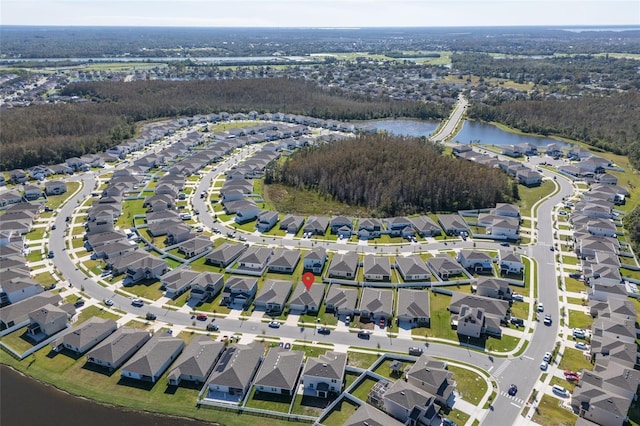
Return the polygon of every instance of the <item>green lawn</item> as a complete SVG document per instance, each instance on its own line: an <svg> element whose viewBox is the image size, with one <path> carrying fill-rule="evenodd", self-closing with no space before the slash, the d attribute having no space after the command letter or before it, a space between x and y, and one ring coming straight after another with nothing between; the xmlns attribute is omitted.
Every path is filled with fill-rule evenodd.
<svg viewBox="0 0 640 426"><path fill-rule="evenodd" d="M574 256L564 255L563 253L562 257L562 261L564 264L571 265L578 265L580 264L580 260L576 257Z"/></svg>
<svg viewBox="0 0 640 426"><path fill-rule="evenodd" d="M585 357L585 352L580 350L570 348L566 348L562 356L561 360L558 367L562 370L568 369L576 372L583 368L588 370L592 370L593 366Z"/></svg>
<svg viewBox="0 0 640 426"><path fill-rule="evenodd" d="M304 415L309 416L313 416L318 417L326 406L328 406L331 401L324 398L320 398L304 396L300 394L297 394L294 404L292 408L292 413ZM283 422L280 420L280 426ZM341 423L335 423L338 424L343 424Z"/></svg>
<svg viewBox="0 0 640 426"><path fill-rule="evenodd" d="M63 194L57 195L48 196L47 199L46 205L50 207L55 210L63 203L80 187L80 183L71 181L70 182L66 182L67 192Z"/></svg>
<svg viewBox="0 0 640 426"><path fill-rule="evenodd" d="M188 291L181 295L177 298L169 301L168 303L169 305L181 307L182 306L186 303L190 296L190 292Z"/></svg>
<svg viewBox="0 0 640 426"><path fill-rule="evenodd" d="M143 280L131 286L126 286L124 289L128 292L134 294L139 297L145 298L151 300L156 300L160 298L164 293L164 291L160 290L161 284L161 280Z"/></svg>
<svg viewBox="0 0 640 426"><path fill-rule="evenodd" d="M524 216L531 216L530 209L534 204L546 196L554 192L555 186L552 181L546 180L540 186L531 188L518 184L518 190L520 198L519 203L521 214Z"/></svg>
<svg viewBox="0 0 640 426"><path fill-rule="evenodd" d="M100 307L95 305L89 306L83 309L78 316L77 320L73 325L79 324L93 317L97 317L105 319L111 319L116 320L120 317L117 315L107 311Z"/></svg>
<svg viewBox="0 0 640 426"><path fill-rule="evenodd" d="M32 241L41 240L44 236L46 229L45 227L40 227L36 228L33 228L33 230L25 235L25 239Z"/></svg>
<svg viewBox="0 0 640 426"><path fill-rule="evenodd" d="M57 283L57 280L48 272L43 272L32 277L35 281L45 286L48 286L52 284Z"/></svg>
<svg viewBox="0 0 640 426"><path fill-rule="evenodd" d="M32 348L33 346L29 341L23 338L27 331L27 327L25 326L1 338L0 339L3 343L13 349L17 353L21 354ZM0 351L7 356L9 356L4 351ZM0 361L2 358L0 356Z"/></svg>
<svg viewBox="0 0 640 426"><path fill-rule="evenodd" d="M291 402L292 396L279 395L265 392L258 392L254 386L247 402L246 406L265 410L269 410L287 413Z"/></svg>
<svg viewBox="0 0 640 426"><path fill-rule="evenodd" d="M518 318L527 319L529 314L529 304L524 302L522 302L514 301L511 307L511 315Z"/></svg>
<svg viewBox="0 0 640 426"><path fill-rule="evenodd" d="M25 257L27 261L32 262L37 262L43 259L44 258L44 254L41 249L42 248L38 248L36 249L32 249L29 254Z"/></svg>
<svg viewBox="0 0 640 426"><path fill-rule="evenodd" d="M324 418L323 424L330 425L340 425L344 424L349 417L355 412L358 407L354 404L348 400L345 399L338 403L325 419Z"/></svg>
<svg viewBox="0 0 640 426"><path fill-rule="evenodd" d="M550 386L556 385L560 385L566 389L572 394L576 386L576 382L571 382L565 379L557 377L552 377L550 381Z"/></svg>
<svg viewBox="0 0 640 426"><path fill-rule="evenodd" d="M424 327L420 327L412 329L412 335L431 337L435 337L447 339L457 342L458 341L457 332L453 330L450 324L450 314L447 309L451 302L451 296L437 293L430 291L430 300L431 320L429 328Z"/></svg>
<svg viewBox="0 0 640 426"><path fill-rule="evenodd" d="M132 226L133 222L134 215L145 214L147 209L143 208L144 199L137 199L135 200L128 200L123 202L122 207L122 213L116 222L116 226L118 226L122 229Z"/></svg>
<svg viewBox="0 0 640 426"><path fill-rule="evenodd" d="M338 318L331 313L326 313L326 305L323 303L317 316L309 315L300 315L300 321L302 322L309 323L313 323L317 322L317 319L320 319L320 324L327 325L336 325L338 322Z"/></svg>
<svg viewBox="0 0 640 426"><path fill-rule="evenodd" d="M361 368L368 368L380 357L376 354L372 354L348 351L348 365L349 365Z"/></svg>
<svg viewBox="0 0 640 426"><path fill-rule="evenodd" d="M484 378L480 376L476 373L465 368L449 365L448 370L453 373L453 378L457 384L456 388L461 392L462 399L474 405L478 405L488 390L487 384Z"/></svg>
<svg viewBox="0 0 640 426"><path fill-rule="evenodd" d="M367 401L367 397L370 391L377 382L378 381L368 377L361 381L360 384L350 393L354 396L358 398L363 401Z"/></svg>
<svg viewBox="0 0 640 426"><path fill-rule="evenodd" d="M292 350L304 351L307 359L310 357L316 357L324 354L332 348L308 344L298 343L292 345ZM312 338L311 335L306 337Z"/></svg>
<svg viewBox="0 0 640 426"><path fill-rule="evenodd" d="M566 291L579 293L583 291L586 291L587 287L583 282L573 278L565 277L565 285Z"/></svg>
<svg viewBox="0 0 640 426"><path fill-rule="evenodd" d="M387 359L379 365L374 371L374 372L383 376L393 381L397 380L401 377L397 374L392 372L391 365L393 360ZM403 371L408 366L413 365L413 362L402 361L402 366L399 371Z"/></svg>
<svg viewBox="0 0 640 426"><path fill-rule="evenodd" d="M563 408L559 400L548 395L543 395L536 409L536 411L531 420L535 423L544 426L570 426L574 425L577 419L577 416L567 409Z"/></svg>
<svg viewBox="0 0 640 426"><path fill-rule="evenodd" d="M587 314L583 311L570 310L568 311L569 317L569 328L580 328L585 329L590 328L593 323L593 318Z"/></svg>

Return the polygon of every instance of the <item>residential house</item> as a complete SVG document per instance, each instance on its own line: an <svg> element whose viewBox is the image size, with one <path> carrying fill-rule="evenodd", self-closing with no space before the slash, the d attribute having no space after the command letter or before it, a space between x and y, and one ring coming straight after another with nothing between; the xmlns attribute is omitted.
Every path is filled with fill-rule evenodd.
<svg viewBox="0 0 640 426"><path fill-rule="evenodd" d="M469 249L463 249L458 254L456 258L457 261L468 270L477 273L491 273L493 268L492 263L492 258L485 252Z"/></svg>
<svg viewBox="0 0 640 426"><path fill-rule="evenodd" d="M195 237L185 241L181 242L178 247L178 252L183 254L187 259L190 258L195 257L211 249L213 245L212 240L208 237L199 235Z"/></svg>
<svg viewBox="0 0 640 426"><path fill-rule="evenodd" d="M310 251L305 254L303 262L303 269L306 271L312 271L315 275L321 274L325 263L327 258L327 254L325 249L321 247L315 247Z"/></svg>
<svg viewBox="0 0 640 426"><path fill-rule="evenodd" d="M506 280L490 277L481 277L476 280L476 294L480 296L488 297L497 299L510 300L512 299L512 292Z"/></svg>
<svg viewBox="0 0 640 426"><path fill-rule="evenodd" d="M195 237L195 233L192 227L181 223L176 223L168 226L166 236L166 241L168 246L179 244L183 242L191 239Z"/></svg>
<svg viewBox="0 0 640 426"><path fill-rule="evenodd" d="M165 297L174 299L187 291L191 288L191 284L194 279L199 276L199 273L186 268L179 268L169 272L161 277L161 289L165 291Z"/></svg>
<svg viewBox="0 0 640 426"><path fill-rule="evenodd" d="M168 383L173 386L177 386L184 381L197 384L204 383L211 373L214 367L224 352L225 346L223 342L216 341L207 336L201 335L195 335L195 336L177 359L174 366L168 375Z"/></svg>
<svg viewBox="0 0 640 426"><path fill-rule="evenodd" d="M420 216L411 219L413 226L417 232L421 237L434 237L439 235L442 233L442 229L434 220L427 216Z"/></svg>
<svg viewBox="0 0 640 426"><path fill-rule="evenodd" d="M218 394L222 394L222 399L228 400L233 399L239 402L243 399L260 364L264 353L264 347L260 342L255 342L249 345L242 345L236 344L232 345L224 352L207 381L207 387L211 396Z"/></svg>
<svg viewBox="0 0 640 426"><path fill-rule="evenodd" d="M392 237L404 236L403 234L407 229L411 229L413 224L411 220L405 217L394 217L392 218L385 219L387 229Z"/></svg>
<svg viewBox="0 0 640 426"><path fill-rule="evenodd" d="M461 235L465 232L469 233L469 229L464 219L460 215L456 214L437 214L438 221L444 231L448 235Z"/></svg>
<svg viewBox="0 0 640 426"><path fill-rule="evenodd" d="M239 304L245 307L249 306L255 296L257 289L257 279L253 278L243 278L234 276L228 279L225 284L224 292L221 303L223 305L230 306Z"/></svg>
<svg viewBox="0 0 640 426"><path fill-rule="evenodd" d="M257 393L267 393L290 396L295 395L296 387L301 370L305 354L301 351L293 351L279 347L272 347L265 358L260 369L255 377L254 384Z"/></svg>
<svg viewBox="0 0 640 426"><path fill-rule="evenodd" d="M300 259L300 251L291 249L281 248L277 248L274 252L268 264L268 268L269 272L282 273L293 273Z"/></svg>
<svg viewBox="0 0 640 426"><path fill-rule="evenodd" d="M246 249L245 245L226 242L216 248L210 253L206 255L206 263L209 264L220 267L226 267L233 263Z"/></svg>
<svg viewBox="0 0 640 426"><path fill-rule="evenodd" d="M234 221L239 224L246 223L256 219L260 211L253 201L246 200L236 202L234 208L236 215Z"/></svg>
<svg viewBox="0 0 640 426"><path fill-rule="evenodd" d="M398 291L397 316L400 326L407 325L411 328L419 326L429 326L430 322L430 298L428 290L415 290L399 288Z"/></svg>
<svg viewBox="0 0 640 426"><path fill-rule="evenodd" d="M398 420L404 424L410 424L434 426L440 421L438 414L440 408L436 403L434 396L408 382L401 380L397 380L384 394L383 398L384 409L386 413Z"/></svg>
<svg viewBox="0 0 640 426"><path fill-rule="evenodd" d="M16 169L9 171L9 179L12 183L19 184L23 184L27 182L27 175L24 170L20 169Z"/></svg>
<svg viewBox="0 0 640 426"><path fill-rule="evenodd" d="M427 259L426 263L433 273L442 279L447 280L452 277L459 276L463 274L463 267L457 262L449 256L445 254L439 254L434 257Z"/></svg>
<svg viewBox="0 0 640 426"><path fill-rule="evenodd" d="M245 269L255 271L263 271L266 267L272 255L272 249L265 247L250 246L238 259L238 269Z"/></svg>
<svg viewBox="0 0 640 426"><path fill-rule="evenodd" d="M365 255L364 258L363 267L364 279L372 281L391 281L391 277L390 262L388 257L383 257L372 255Z"/></svg>
<svg viewBox="0 0 640 426"><path fill-rule="evenodd" d="M580 385L585 384L589 384L601 389L609 392L614 395L620 396L631 401L634 400L640 384L640 371L631 369L615 362L609 362L606 368L602 366L596 366L593 371L582 369L580 380Z"/></svg>
<svg viewBox="0 0 640 426"><path fill-rule="evenodd" d="M449 307L449 311L453 314L461 314L463 304L470 308L482 309L484 318L484 332L495 335L501 335L501 331L500 324L506 320L506 315L509 308L509 303L508 301L453 291L452 298Z"/></svg>
<svg viewBox="0 0 640 426"><path fill-rule="evenodd" d="M44 289L41 284L29 278L25 277L23 278L17 277L7 281L0 282L0 305L10 304L19 302L35 295L43 293Z"/></svg>
<svg viewBox="0 0 640 426"><path fill-rule="evenodd" d="M524 269L524 264L520 255L512 251L504 250L499 250L499 259L498 264L502 275L503 274L522 274Z"/></svg>
<svg viewBox="0 0 640 426"><path fill-rule="evenodd" d="M304 223L304 217L288 214L281 219L280 224L280 229L285 230L290 234L297 234L302 227Z"/></svg>
<svg viewBox="0 0 640 426"><path fill-rule="evenodd" d="M329 219L326 217L320 217L310 216L307 220L303 228L303 232L307 233L311 233L313 235L324 235L326 232L329 225Z"/></svg>
<svg viewBox="0 0 640 426"><path fill-rule="evenodd" d="M45 194L48 196L55 195L59 195L67 192L67 187L65 182L61 181L49 181L44 184L45 190Z"/></svg>
<svg viewBox="0 0 640 426"><path fill-rule="evenodd" d="M358 237L365 240L368 239L378 238L382 230L382 223L379 219L366 218L360 220L358 224Z"/></svg>
<svg viewBox="0 0 640 426"><path fill-rule="evenodd" d="M124 326L119 328L112 334L99 344L87 353L87 361L94 364L110 369L112 371L117 369L146 343L151 337L149 333L145 330L138 329Z"/></svg>
<svg viewBox="0 0 640 426"><path fill-rule="evenodd" d="M499 216L508 217L520 218L520 214L518 206L514 204L504 203L496 203L496 208L492 209L492 213Z"/></svg>
<svg viewBox="0 0 640 426"><path fill-rule="evenodd" d="M8 190L10 191L2 192L0 195L0 207L5 207L12 204L16 204L21 202L22 200L22 195L15 190Z"/></svg>
<svg viewBox="0 0 640 426"><path fill-rule="evenodd" d="M401 426L404 424L396 420L385 413L373 407L372 405L366 403L359 406L353 414L345 421L344 426Z"/></svg>
<svg viewBox="0 0 640 426"><path fill-rule="evenodd" d="M289 281L267 279L263 284L255 299L255 308L263 310L269 314L279 315L284 309L287 300L292 291L292 283Z"/></svg>
<svg viewBox="0 0 640 426"><path fill-rule="evenodd" d="M437 360L423 353L406 374L407 382L428 393L435 396L437 404L446 407L452 407L454 402L456 383L453 379L453 373L447 370L447 366L446 362Z"/></svg>
<svg viewBox="0 0 640 426"><path fill-rule="evenodd" d="M83 354L105 339L117 330L117 324L113 319L109 319L97 317L93 317L83 323L74 327L67 333L59 339L58 339L51 345L58 350L65 349L79 354Z"/></svg>
<svg viewBox="0 0 640 426"><path fill-rule="evenodd" d="M260 211L257 222L256 227L259 232L267 232L273 228L278 221L279 216L277 211Z"/></svg>
<svg viewBox="0 0 640 426"><path fill-rule="evenodd" d="M42 190L39 186L31 185L24 185L23 188L24 198L29 201L35 200L41 197L42 197Z"/></svg>
<svg viewBox="0 0 640 426"><path fill-rule="evenodd" d="M302 382L304 385L304 394L321 398L327 398L333 395L337 395L342 391L347 357L346 353L327 351L326 353L317 357L312 357L308 358L302 376Z"/></svg>
<svg viewBox="0 0 640 426"><path fill-rule="evenodd" d="M133 284L143 280L149 280L158 279L168 271L168 266L166 260L158 258L148 254L148 255L133 262L127 266L126 273L127 275L125 279L128 283Z"/></svg>
<svg viewBox="0 0 640 426"><path fill-rule="evenodd" d="M40 336L49 337L65 329L71 318L75 314L75 310L71 304L64 304L59 307L56 305L48 304L29 313L29 324L27 328L27 333L32 336L40 340Z"/></svg>
<svg viewBox="0 0 640 426"><path fill-rule="evenodd" d="M464 336L476 338L479 338L486 328L486 321L483 308L471 307L464 304L460 306L460 310L457 319L457 332L459 336Z"/></svg>
<svg viewBox="0 0 640 426"><path fill-rule="evenodd" d="M356 278L356 273L359 265L358 254L354 252L349 252L344 254L335 253L333 257L328 270L329 277L343 278L352 280Z"/></svg>
<svg viewBox="0 0 640 426"><path fill-rule="evenodd" d="M182 351L185 345L184 341L167 333L155 333L147 343L138 351L134 354L132 358L123 365L121 372L122 377L155 383L159 379L169 366L179 355Z"/></svg>
<svg viewBox="0 0 640 426"><path fill-rule="evenodd" d="M43 307L49 304L53 305L57 305L62 301L62 297L59 294L51 292L43 292L7 306L0 308L0 328L4 329L24 326L29 324L29 314L34 311ZM3 277L5 274L3 271Z"/></svg>
<svg viewBox="0 0 640 426"><path fill-rule="evenodd" d="M396 270L401 274L403 281L426 281L430 280L431 274L425 263L419 255L410 255L408 256L397 256L395 260Z"/></svg>
<svg viewBox="0 0 640 426"><path fill-rule="evenodd" d="M348 288L331 285L328 291L325 299L326 311L329 312L333 312L334 316L340 316L344 315L353 316L356 306L358 295L358 291L353 288Z"/></svg>
<svg viewBox="0 0 640 426"><path fill-rule="evenodd" d="M362 291L360 302L358 309L360 313L361 320L366 320L377 321L381 319L389 320L393 315L393 291L389 289L381 289L369 287L365 287Z"/></svg>
<svg viewBox="0 0 640 426"><path fill-rule="evenodd" d="M591 424L595 424L605 426L621 426L627 422L627 417L629 409L631 405L632 399L625 398L593 385L589 383L580 383L574 390L571 396L571 406L575 408L580 418L587 420Z"/></svg>
<svg viewBox="0 0 640 426"><path fill-rule="evenodd" d="M224 276L221 274L209 272L201 272L191 283L191 289L189 298L194 300L196 304L212 299L217 296L224 287Z"/></svg>
<svg viewBox="0 0 640 426"><path fill-rule="evenodd" d="M309 315L313 315L319 312L324 294L325 286L322 284L311 285L308 290L304 284L298 283L289 300L289 309L290 313Z"/></svg>

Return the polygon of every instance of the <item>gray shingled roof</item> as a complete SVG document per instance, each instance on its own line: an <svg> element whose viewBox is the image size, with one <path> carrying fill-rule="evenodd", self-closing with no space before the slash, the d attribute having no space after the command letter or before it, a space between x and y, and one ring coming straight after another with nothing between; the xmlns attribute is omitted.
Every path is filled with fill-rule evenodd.
<svg viewBox="0 0 640 426"><path fill-rule="evenodd" d="M410 410L415 406L424 407L432 397L428 392L424 391L409 383L402 380L398 380L384 393L384 398L394 402L405 409Z"/></svg>
<svg viewBox="0 0 640 426"><path fill-rule="evenodd" d="M264 348L259 342L255 342L249 345L233 345L227 349L216 365L207 382L229 387L237 389L244 389L249 382L255 369L264 353Z"/></svg>
<svg viewBox="0 0 640 426"><path fill-rule="evenodd" d="M325 286L321 283L316 284L311 286L308 291L303 283L298 283L289 300L289 305L297 305L320 306L324 293Z"/></svg>
<svg viewBox="0 0 640 426"><path fill-rule="evenodd" d="M347 273L351 273L354 277L358 266L358 256L356 252L350 252L345 254L340 254L336 253L333 257L331 263L329 267L329 271L330 275L335 274L343 275Z"/></svg>
<svg viewBox="0 0 640 426"><path fill-rule="evenodd" d="M277 248L274 252L273 256L269 262L268 266L271 267L273 266L283 268L289 268L293 269L299 261L300 257L300 251L296 250L281 248Z"/></svg>
<svg viewBox="0 0 640 426"><path fill-rule="evenodd" d="M156 333L139 351L135 353L129 361L123 365L122 370L133 372L143 375L153 377L160 373L163 366L172 355L178 351L181 351L185 344L183 340L166 333Z"/></svg>
<svg viewBox="0 0 640 426"><path fill-rule="evenodd" d="M425 263L419 256L415 255L408 256L396 256L395 263L405 276L416 275L422 275L426 274L430 275L430 272Z"/></svg>
<svg viewBox="0 0 640 426"><path fill-rule="evenodd" d="M222 265L226 265L233 260L242 254L246 249L245 245L225 242L210 253L206 255L206 260L212 260Z"/></svg>
<svg viewBox="0 0 640 426"><path fill-rule="evenodd" d="M400 422L381 411L366 403L358 408L346 421L343 426L401 426L404 424Z"/></svg>
<svg viewBox="0 0 640 426"><path fill-rule="evenodd" d="M273 347L264 360L260 369L254 381L255 386L273 387L283 389L293 389L297 380L304 357L304 352L300 351L292 351L279 347Z"/></svg>
<svg viewBox="0 0 640 426"><path fill-rule="evenodd" d="M423 290L418 290L402 289L402 288L398 290L398 299L397 316L406 316L418 318L421 317L430 317L429 291Z"/></svg>
<svg viewBox="0 0 640 426"><path fill-rule="evenodd" d="M124 326L120 328L110 336L93 349L87 353L87 358L92 358L106 361L113 364L120 360L122 356L134 347L149 340L150 336L147 331Z"/></svg>
<svg viewBox="0 0 640 426"><path fill-rule="evenodd" d="M272 249L265 247L256 247L254 246L247 249L245 253L238 259L238 263L252 263L261 264L265 262L269 257L272 253Z"/></svg>
<svg viewBox="0 0 640 426"><path fill-rule="evenodd" d="M210 337L202 335L196 335L175 362L175 365L168 375L169 379L178 379L181 375L206 378L219 358L225 347L224 343L212 340Z"/></svg>
<svg viewBox="0 0 640 426"><path fill-rule="evenodd" d="M381 313L392 315L393 313L393 291L389 289L382 289L367 287L362 290L362 293L359 308L362 311L368 311L374 314Z"/></svg>
<svg viewBox="0 0 640 426"><path fill-rule="evenodd" d="M363 264L364 268L364 274L367 275L371 274L378 275L383 275L390 276L390 262L388 257L381 257L373 255L365 255Z"/></svg>
<svg viewBox="0 0 640 426"><path fill-rule="evenodd" d="M333 379L342 380L346 364L347 354L331 351L327 351L325 354L315 357L308 358L303 375L315 376L330 380Z"/></svg>
<svg viewBox="0 0 640 426"><path fill-rule="evenodd" d="M267 279L263 284L255 300L256 305L261 304L276 303L282 306L284 306L289 295L293 284L289 281Z"/></svg>
<svg viewBox="0 0 640 426"><path fill-rule="evenodd" d="M89 320L82 324L73 328L70 332L64 335L56 344L63 344L78 348L82 348L94 340L108 331L111 330L115 331L117 328L117 324L113 319L109 319L97 317L92 317Z"/></svg>
<svg viewBox="0 0 640 426"><path fill-rule="evenodd" d="M63 300L59 294L51 292L44 292L7 306L0 308L0 319L3 323L7 324L13 321L14 322L27 319L29 313L39 308L48 304L57 304Z"/></svg>
<svg viewBox="0 0 640 426"><path fill-rule="evenodd" d="M356 289L348 288L343 288L335 285L331 285L325 300L325 304L331 304L335 307L339 309L344 309L353 310L356 306L358 292Z"/></svg>

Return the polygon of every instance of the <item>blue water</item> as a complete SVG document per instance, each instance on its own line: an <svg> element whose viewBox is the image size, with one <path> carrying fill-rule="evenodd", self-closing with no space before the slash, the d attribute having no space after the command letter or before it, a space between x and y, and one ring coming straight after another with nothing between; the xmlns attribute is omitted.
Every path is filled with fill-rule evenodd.
<svg viewBox="0 0 640 426"><path fill-rule="evenodd" d="M472 121L465 121L461 130L452 140L464 144L477 143L488 145L515 145L523 143L527 143L539 147L545 147L550 144L555 144L563 148L569 148L568 144L550 138L531 135L520 135L504 131L493 125L485 123ZM367 126L375 127L379 130L385 130L391 134L401 136L428 137L435 131L439 124L439 121L427 120L376 120L367 122Z"/></svg>

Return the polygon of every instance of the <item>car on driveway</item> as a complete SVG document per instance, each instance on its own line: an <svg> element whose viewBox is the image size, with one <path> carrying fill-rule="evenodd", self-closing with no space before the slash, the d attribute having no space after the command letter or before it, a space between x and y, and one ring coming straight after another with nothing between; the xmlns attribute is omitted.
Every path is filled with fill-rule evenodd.
<svg viewBox="0 0 640 426"><path fill-rule="evenodd" d="M131 303L132 305L133 306L138 307L142 307L144 305L144 301L136 298L137 299L133 299Z"/></svg>
<svg viewBox="0 0 640 426"><path fill-rule="evenodd" d="M79 299L74 303L74 307L76 307L76 308L84 306L85 302L83 299Z"/></svg>
<svg viewBox="0 0 640 426"><path fill-rule="evenodd" d="M586 336L586 331L583 329L574 328L572 332L573 336L573 337L578 338L584 339Z"/></svg>
<svg viewBox="0 0 640 426"><path fill-rule="evenodd" d="M318 327L317 330L318 334L329 335L330 333L330 329L326 327Z"/></svg>
<svg viewBox="0 0 640 426"><path fill-rule="evenodd" d="M442 425L445 426L459 426L455 422L447 418L443 418L442 421Z"/></svg>
<svg viewBox="0 0 640 426"><path fill-rule="evenodd" d="M196 319L200 321L206 321L208 318L209 317L205 314L201 314L203 313L196 315Z"/></svg>
<svg viewBox="0 0 640 426"><path fill-rule="evenodd" d="M271 328L278 328L280 327L280 323L277 321L273 321L269 322L268 326Z"/></svg>
<svg viewBox="0 0 640 426"><path fill-rule="evenodd" d="M576 342L575 346L577 349L584 350L588 350L589 348L587 344L583 342Z"/></svg>
<svg viewBox="0 0 640 426"><path fill-rule="evenodd" d="M379 323L379 327L381 328L385 328L385 324L386 322L384 318L380 318Z"/></svg>
<svg viewBox="0 0 640 426"><path fill-rule="evenodd" d="M511 384L509 388L508 393L510 396L514 396L516 395L518 390L516 385L515 384Z"/></svg>

